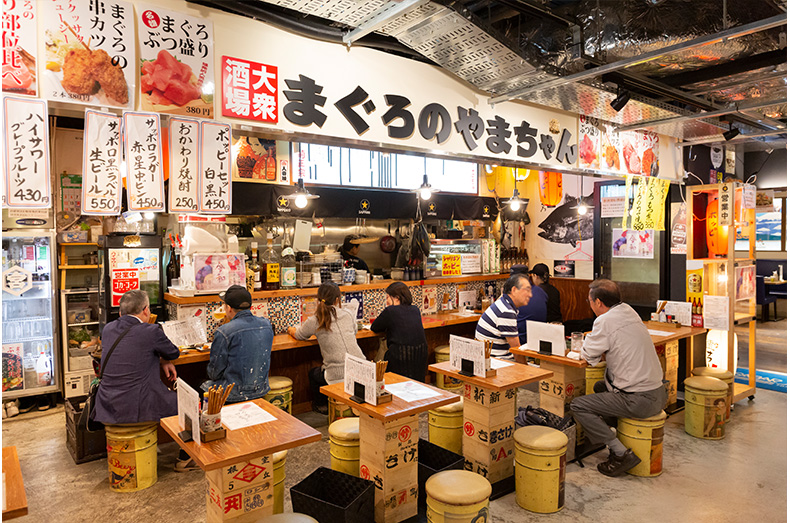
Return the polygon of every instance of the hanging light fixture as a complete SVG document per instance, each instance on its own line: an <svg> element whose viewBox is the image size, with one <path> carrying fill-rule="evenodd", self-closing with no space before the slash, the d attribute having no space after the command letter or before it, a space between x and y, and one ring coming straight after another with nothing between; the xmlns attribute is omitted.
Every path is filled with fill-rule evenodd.
<svg viewBox="0 0 790 523"><path fill-rule="evenodd" d="M423 178L423 182L421 186L413 191L417 193L421 199L425 200L429 200L431 198L432 194L439 191L437 188L433 188L428 182L428 175L424 173Z"/></svg>
<svg viewBox="0 0 790 523"><path fill-rule="evenodd" d="M520 198L517 188L514 188L514 191L512 197L504 202L509 205L510 209L515 212L516 212L520 209L522 205L527 203L526 201Z"/></svg>
<svg viewBox="0 0 790 523"><path fill-rule="evenodd" d="M718 198L709 201L706 210L706 241L710 258L721 256L726 256L728 251L728 227L719 224L718 219Z"/></svg>
<svg viewBox="0 0 790 523"><path fill-rule="evenodd" d="M309 200L317 199L321 196L311 194L305 187L303 178L299 178L297 185L296 191L289 195L285 196L286 199L293 200L296 207L300 209L306 207Z"/></svg>

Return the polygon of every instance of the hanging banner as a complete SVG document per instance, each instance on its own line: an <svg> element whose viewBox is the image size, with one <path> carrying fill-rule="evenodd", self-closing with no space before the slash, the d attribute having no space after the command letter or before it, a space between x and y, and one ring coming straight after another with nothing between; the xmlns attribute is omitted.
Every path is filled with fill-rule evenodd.
<svg viewBox="0 0 790 523"><path fill-rule="evenodd" d="M42 68L42 96L52 100L82 103L100 106L113 106L134 109L136 58L134 32L134 13L132 3L120 0L93 0L89 2L70 0L42 0L46 46L45 63L47 67Z"/></svg>
<svg viewBox="0 0 790 523"><path fill-rule="evenodd" d="M247 60L222 56L222 115L258 121L268 123L278 123L278 98L277 67Z"/></svg>
<svg viewBox="0 0 790 523"><path fill-rule="evenodd" d="M602 166L601 161L601 127L598 119L580 114L579 119L579 167L584 168L598 169Z"/></svg>
<svg viewBox="0 0 790 523"><path fill-rule="evenodd" d="M687 255L687 233L686 210L686 203L677 202L671 204L671 235L670 254Z"/></svg>
<svg viewBox="0 0 790 523"><path fill-rule="evenodd" d="M641 174L647 176L657 176L659 167L658 157L659 151L659 138L657 133L648 131L627 131L619 134L622 142L622 153L624 162L624 166L627 172L633 174Z"/></svg>
<svg viewBox="0 0 790 523"><path fill-rule="evenodd" d="M123 114L125 153L127 168L128 210L133 211L147 211L164 212L164 182L162 169L161 132L159 115L155 113L135 112L128 111Z"/></svg>
<svg viewBox="0 0 790 523"><path fill-rule="evenodd" d="M657 230L661 231L665 230L664 222L665 210L665 202L669 187L669 181L652 177L646 179L646 187L644 209L644 230Z"/></svg>
<svg viewBox="0 0 790 523"><path fill-rule="evenodd" d="M199 211L198 198L199 200L200 122L196 120L179 117L171 117L169 127L169 154L170 166L169 189L169 203L168 208L170 212L189 213L195 213Z"/></svg>
<svg viewBox="0 0 790 523"><path fill-rule="evenodd" d="M10 94L36 96L37 92L36 70L37 52L36 0L3 0L2 52L2 92Z"/></svg>
<svg viewBox="0 0 790 523"><path fill-rule="evenodd" d="M137 26L140 51L140 82L141 108L146 111L213 118L214 77L213 70L213 24L207 20L143 4L137 4L138 21Z"/></svg>
<svg viewBox="0 0 790 523"><path fill-rule="evenodd" d="M231 132L230 125L203 121L201 125L200 142L201 155L200 166L200 212L212 214L227 214L231 212L230 153L230 138Z"/></svg>
<svg viewBox="0 0 790 523"><path fill-rule="evenodd" d="M48 208L52 205L49 169L49 153L48 112L46 102L39 100L4 97L3 102L4 132L4 168L3 172L4 184L3 206L10 208Z"/></svg>
<svg viewBox="0 0 790 523"><path fill-rule="evenodd" d="M608 124L604 124L604 132L601 133L601 163L602 169L611 171L617 173L625 173L625 164L622 155L622 150L621 133L616 132L614 125Z"/></svg>
<svg viewBox="0 0 790 523"><path fill-rule="evenodd" d="M121 118L111 113L104 113L88 109L85 113L85 125L83 137L83 172L81 193L82 211L83 215L119 215L121 208L121 163L122 159Z"/></svg>
<svg viewBox="0 0 790 523"><path fill-rule="evenodd" d="M645 229L646 213L646 204L647 182L644 177L639 177L638 184L634 192L634 200L631 212L632 220L631 229L637 231L641 231Z"/></svg>
<svg viewBox="0 0 790 523"><path fill-rule="evenodd" d="M629 195L631 190L631 186L633 175L627 174L625 180L625 197L624 202L623 217L622 221L621 228L626 229L628 228L628 217L631 212L629 208Z"/></svg>

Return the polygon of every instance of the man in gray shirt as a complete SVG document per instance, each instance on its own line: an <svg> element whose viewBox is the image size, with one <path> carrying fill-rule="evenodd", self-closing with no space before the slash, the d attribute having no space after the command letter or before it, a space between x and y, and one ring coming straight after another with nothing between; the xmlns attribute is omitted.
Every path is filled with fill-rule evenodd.
<svg viewBox="0 0 790 523"><path fill-rule="evenodd" d="M656 415L665 407L667 395L662 379L662 369L648 330L636 312L628 305L621 302L619 288L615 282L605 279L598 279L590 284L589 299L590 305L597 317L593 325L593 330L585 339L581 354L589 365L597 365L605 354L607 369L603 380L595 384L595 394L582 396L572 401L570 407L575 419L584 429L593 444L605 443L610 451L608 460L598 464L598 470L608 476L619 476L639 464L641 460L618 440L605 420L619 417L644 418Z"/></svg>

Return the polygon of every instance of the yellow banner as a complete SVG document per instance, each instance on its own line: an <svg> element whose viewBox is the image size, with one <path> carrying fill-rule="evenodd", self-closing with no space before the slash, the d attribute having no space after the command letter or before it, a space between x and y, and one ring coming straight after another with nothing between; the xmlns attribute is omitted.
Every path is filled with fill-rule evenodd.
<svg viewBox="0 0 790 523"><path fill-rule="evenodd" d="M632 219L630 229L632 230L641 231L645 230L646 214L646 202L647 183L645 177L639 177L639 181L636 189L635 190L634 201L631 213Z"/></svg>
<svg viewBox="0 0 790 523"><path fill-rule="evenodd" d="M627 173L625 181L625 189L624 206L623 217L621 227L624 231L628 229L629 202L629 193L633 175Z"/></svg>
<svg viewBox="0 0 790 523"><path fill-rule="evenodd" d="M669 187L669 181L651 177L647 178L641 176L635 194L634 203L632 211L632 222L631 229L639 231L648 230L657 230L661 231L665 230L665 202Z"/></svg>

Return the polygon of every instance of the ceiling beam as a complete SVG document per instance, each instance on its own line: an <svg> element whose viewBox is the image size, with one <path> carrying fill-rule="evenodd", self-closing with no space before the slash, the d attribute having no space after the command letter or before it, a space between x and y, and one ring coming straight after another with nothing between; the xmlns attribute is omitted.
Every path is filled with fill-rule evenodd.
<svg viewBox="0 0 790 523"><path fill-rule="evenodd" d="M783 48L772 51L765 52L757 55L740 58L721 64L700 69L687 71L661 78L662 82L670 86L677 87L686 86L717 79L766 67L775 66L787 62L787 49Z"/></svg>
<svg viewBox="0 0 790 523"><path fill-rule="evenodd" d="M349 46L354 42L367 35L377 30L391 20L402 15L411 10L418 7L426 3L430 0L404 0L400 2L387 2L383 7L373 14L354 29L343 35L343 43Z"/></svg>
<svg viewBox="0 0 790 523"><path fill-rule="evenodd" d="M716 144L720 143L728 145L745 142L758 142L771 143L756 139L788 133L786 129L781 130L745 135L740 135L728 141L721 136L712 137L696 140L678 142L676 145L677 148L695 145L706 144Z"/></svg>

